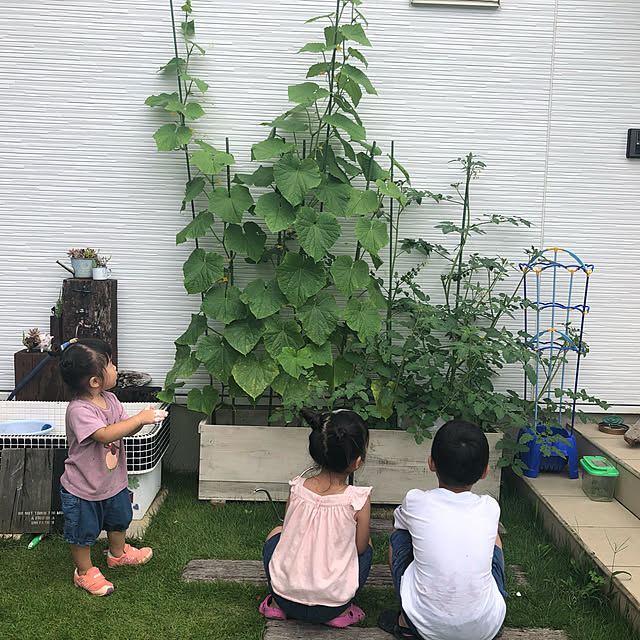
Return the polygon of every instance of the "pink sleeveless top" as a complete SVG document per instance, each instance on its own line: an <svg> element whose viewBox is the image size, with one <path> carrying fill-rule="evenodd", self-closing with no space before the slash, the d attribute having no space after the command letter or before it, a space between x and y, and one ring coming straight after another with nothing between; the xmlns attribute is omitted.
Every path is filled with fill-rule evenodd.
<svg viewBox="0 0 640 640"><path fill-rule="evenodd" d="M372 488L348 486L342 494L321 496L305 488L303 478L297 477L290 481L290 498L281 536L269 564L272 587L275 593L291 601L307 605L339 606L351 601L358 587L358 556L355 538L356 530L355 513L363 508Z"/></svg>

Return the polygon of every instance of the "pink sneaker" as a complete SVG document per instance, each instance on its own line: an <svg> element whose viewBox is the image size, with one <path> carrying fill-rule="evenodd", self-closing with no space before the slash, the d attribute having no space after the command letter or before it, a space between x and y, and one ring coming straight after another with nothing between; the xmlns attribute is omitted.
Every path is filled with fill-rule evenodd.
<svg viewBox="0 0 640 640"><path fill-rule="evenodd" d="M148 547L138 549L128 544L124 544L124 552L121 556L117 557L112 556L110 552L107 553L107 564L110 568L119 566L144 564L150 560L153 554L152 549Z"/></svg>
<svg viewBox="0 0 640 640"><path fill-rule="evenodd" d="M79 575L76 568L74 575L74 581L75 585L84 589L93 595L102 596L111 594L114 590L113 584L106 580L98 568L92 566L85 575Z"/></svg>

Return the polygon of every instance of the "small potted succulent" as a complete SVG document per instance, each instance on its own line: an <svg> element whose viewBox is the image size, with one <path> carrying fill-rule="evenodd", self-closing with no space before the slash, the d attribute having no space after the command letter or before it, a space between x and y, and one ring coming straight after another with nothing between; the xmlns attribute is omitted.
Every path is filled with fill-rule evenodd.
<svg viewBox="0 0 640 640"><path fill-rule="evenodd" d="M92 278L92 269L98 257L97 253L94 249L88 248L81 249L71 249L66 253L71 259L73 277L80 278Z"/></svg>
<svg viewBox="0 0 640 640"><path fill-rule="evenodd" d="M41 334L39 328L31 328L26 335L23 331L23 337L22 342L29 352L40 351L49 351L52 346L52 336L48 333Z"/></svg>
<svg viewBox="0 0 640 640"><path fill-rule="evenodd" d="M92 276L94 280L105 280L109 278L111 274L111 270L106 266L111 259L111 255L107 257L99 255L98 253L94 259L94 265L92 269Z"/></svg>

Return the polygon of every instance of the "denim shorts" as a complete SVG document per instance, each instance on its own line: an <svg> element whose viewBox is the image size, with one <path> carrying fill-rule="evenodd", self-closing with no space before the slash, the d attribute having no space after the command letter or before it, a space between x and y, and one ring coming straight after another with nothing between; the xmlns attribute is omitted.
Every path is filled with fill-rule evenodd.
<svg viewBox="0 0 640 640"><path fill-rule="evenodd" d="M400 595L400 586L402 576L409 565L413 560L413 549L411 536L409 532L405 530L398 529L393 532L390 538L390 544L392 548L392 565L391 569L394 586L399 599L401 600ZM504 561L502 549L494 544L492 563L492 573L501 594L506 600L507 594L505 583ZM403 609L403 613L409 627L416 636L420 637L417 630Z"/></svg>
<svg viewBox="0 0 640 640"><path fill-rule="evenodd" d="M270 593L277 604L289 617L308 622L319 624L324 623L340 615L353 601L364 585L369 574L372 562L373 550L372 546L368 545L364 552L358 556L359 576L359 586L352 599L348 602L337 607L318 605L306 605L288 600L277 594L272 590L269 568L269 564L274 551L280 539L281 534L277 533L265 542L263 548L263 560Z"/></svg>
<svg viewBox="0 0 640 640"><path fill-rule="evenodd" d="M121 491L108 499L97 501L89 501L78 497L68 492L61 486L60 491L64 521L63 539L68 543L81 546L93 545L102 530L109 532L125 532L131 522L133 513L129 491L126 487Z"/></svg>

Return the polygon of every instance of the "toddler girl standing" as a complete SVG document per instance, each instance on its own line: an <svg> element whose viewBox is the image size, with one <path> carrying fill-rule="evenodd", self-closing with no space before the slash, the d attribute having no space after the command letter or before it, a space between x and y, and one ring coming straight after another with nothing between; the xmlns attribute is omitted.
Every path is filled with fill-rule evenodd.
<svg viewBox="0 0 640 640"><path fill-rule="evenodd" d="M128 489L126 456L122 438L136 433L145 424L162 421L167 412L148 408L129 418L119 400L107 390L115 386L117 377L116 366L111 362L111 347L100 339L81 339L67 347L61 354L60 369L62 378L75 396L66 410L66 431L69 449L61 482L61 498L64 517L64 539L71 544L71 551L75 565L74 583L92 594L102 596L114 592L113 584L105 579L99 569L91 564L91 547L103 529L107 531L109 546L107 557L108 567L146 563L151 558L152 550L148 548L137 549L125 543L125 533L132 519L132 509Z"/></svg>
<svg viewBox="0 0 640 640"><path fill-rule="evenodd" d="M260 611L266 618L283 619L287 617L338 627L344 627L364 619L364 612L351 603L369 575L373 552L369 532L371 487L356 487L347 484L348 476L359 468L365 457L369 436L366 423L354 411L340 410L319 414L304 410L300 413L312 428L309 440L309 453L321 469L317 475L306 480L299 476L289 482L291 487L283 526L275 528L268 536L263 549L263 557L270 593L260 605Z"/></svg>

